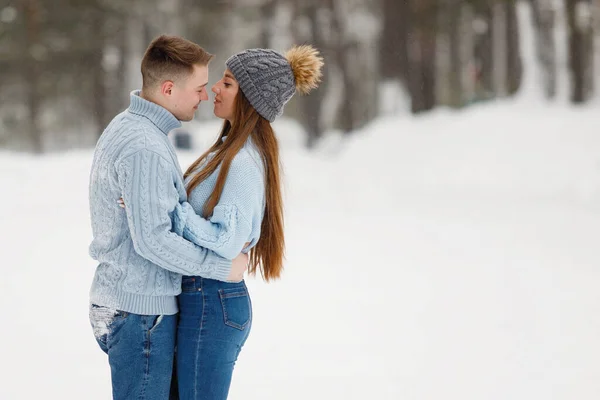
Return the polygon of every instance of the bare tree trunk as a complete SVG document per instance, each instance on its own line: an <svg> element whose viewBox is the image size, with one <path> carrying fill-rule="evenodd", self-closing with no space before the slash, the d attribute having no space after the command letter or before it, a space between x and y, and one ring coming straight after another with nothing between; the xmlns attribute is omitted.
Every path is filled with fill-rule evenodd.
<svg viewBox="0 0 600 400"><path fill-rule="evenodd" d="M130 68L128 60L130 49L131 41L129 37L128 21L132 19L135 10L131 7L131 3L121 6L117 4L104 2L106 6L105 23L109 28L105 28L105 34L104 47L107 51L106 60L104 64L104 73L105 77L104 81L105 101L104 103L106 120L100 128L104 129L112 117L123 110L128 103L129 95L127 88L137 87L139 85L130 85L128 81L129 68ZM139 75L139 63L136 63L137 67L135 72Z"/></svg>
<svg viewBox="0 0 600 400"><path fill-rule="evenodd" d="M261 12L261 28L260 47L265 48L270 48L272 40L273 31L274 18L277 5L277 0L265 0L260 8Z"/></svg>
<svg viewBox="0 0 600 400"><path fill-rule="evenodd" d="M377 44L378 40L373 30L367 30L360 38L353 34L354 27L349 25L356 16L363 13L362 18L374 17L367 10L356 3L351 4L345 0L328 0L332 11L331 30L330 28L333 58L337 68L341 72L342 88L343 94L338 118L340 126L344 133L349 133L365 125L377 114L379 73Z"/></svg>
<svg viewBox="0 0 600 400"><path fill-rule="evenodd" d="M348 93L356 93L350 69L351 66L347 57L350 48L350 44L346 42L343 29L342 15L335 0L329 0L332 17L332 30L335 34L335 38L333 42L333 47L334 57L337 67L341 71L343 88L344 94L339 113L339 117L340 127L344 133L349 133L354 129L356 117Z"/></svg>
<svg viewBox="0 0 600 400"><path fill-rule="evenodd" d="M380 74L383 79L399 79L406 83L408 75L408 56L407 43L409 12L410 9L407 1L389 0L383 0L382 12L383 28L380 43Z"/></svg>
<svg viewBox="0 0 600 400"><path fill-rule="evenodd" d="M508 0L505 4L506 30L506 43L507 47L506 52L506 59L507 63L506 74L506 90L509 95L512 95L516 93L521 85L523 70L520 47L520 34L517 16L517 5L515 0Z"/></svg>
<svg viewBox="0 0 600 400"><path fill-rule="evenodd" d="M127 16L122 15L119 21L121 29L118 32L118 43L117 47L119 56L119 63L116 72L116 84L114 101L110 103L114 104L111 110L111 115L115 114L125 106L128 102L128 93L123 89L127 87L127 59L129 52L129 47L128 49L129 41L127 35L128 31L126 25L128 20Z"/></svg>
<svg viewBox="0 0 600 400"><path fill-rule="evenodd" d="M33 152L38 153L42 153L44 149L43 142L42 133L39 120L41 101L40 79L41 69L39 57L39 53L41 50L40 40L40 3L36 0L21 0L20 4L25 20L25 43L24 47L25 55L23 65L23 71L26 88L26 98L29 112L28 119L28 134Z"/></svg>
<svg viewBox="0 0 600 400"><path fill-rule="evenodd" d="M464 104L472 102L475 96L477 81L476 83L475 69L476 61L474 52L475 46L475 40L476 36L473 28L474 18L474 13L473 8L470 4L466 4L462 3L461 9L460 28L461 26L460 35L460 55L463 65L461 80L462 81Z"/></svg>
<svg viewBox="0 0 600 400"><path fill-rule="evenodd" d="M162 11L159 26L161 26L165 33L182 36L186 35L187 27L187 22L184 18L187 10L186 5L183 0L170 0L168 1L161 1L161 7Z"/></svg>
<svg viewBox="0 0 600 400"><path fill-rule="evenodd" d="M492 85L494 94L499 97L506 96L507 60L506 11L504 3L496 2L491 3L492 17L492 23L491 27L492 39Z"/></svg>
<svg viewBox="0 0 600 400"><path fill-rule="evenodd" d="M571 81L571 101L574 103L582 103L587 100L592 89L593 81L593 51L593 39L591 19L591 4L589 0L566 0L566 5L568 28L569 62Z"/></svg>
<svg viewBox="0 0 600 400"><path fill-rule="evenodd" d="M92 12L91 18L92 32L97 33L90 38L93 50L93 55L89 61L93 82L92 86L93 90L93 117L95 121L98 138L101 134L109 121L108 118L106 101L107 94L105 85L106 75L103 63L105 40L104 26L105 18L105 11L98 4Z"/></svg>
<svg viewBox="0 0 600 400"><path fill-rule="evenodd" d="M446 0L446 8L449 48L450 62L449 79L450 101L450 106L457 108L464 106L464 94L462 82L463 66L461 54L461 24L462 8L460 0Z"/></svg>
<svg viewBox="0 0 600 400"><path fill-rule="evenodd" d="M593 7L593 25L594 23L593 41L594 41L592 49L595 56L593 60L594 65L592 71L594 77L600 77L600 0L594 0ZM596 84L596 82L593 83Z"/></svg>
<svg viewBox="0 0 600 400"><path fill-rule="evenodd" d="M543 75L542 82L545 94L548 99L556 97L557 85L556 45L554 37L555 11L550 0L530 0L534 25L536 33L536 44L537 56L540 63Z"/></svg>
<svg viewBox="0 0 600 400"><path fill-rule="evenodd" d="M437 23L437 0L411 0L412 20L414 24L410 29L409 49L410 71L409 70L410 81L409 85L412 101L411 109L413 113L417 113L433 109L436 105L435 86L436 64L436 39L437 31L436 27Z"/></svg>
<svg viewBox="0 0 600 400"><path fill-rule="evenodd" d="M354 117L351 105L347 98L347 93L352 93L353 88L353 84L346 58L349 46L345 39L343 22L341 12L338 10L339 6L336 0L327 0L326 2L331 18L330 25L331 23L331 47L332 59L341 75L342 89L342 101L338 113L339 128L345 133L349 133L353 128L353 123Z"/></svg>
<svg viewBox="0 0 600 400"><path fill-rule="evenodd" d="M481 17L486 27L486 32L481 36L480 46L478 50L480 63L480 79L481 87L484 97L493 97L494 93L493 76L493 32L492 28L493 24L493 12L490 4L486 1Z"/></svg>
<svg viewBox="0 0 600 400"><path fill-rule="evenodd" d="M322 115L322 108L327 86L327 76L329 68L328 62L326 62L323 72L324 76L323 82L319 88L311 93L310 97L298 96L298 100L303 114L299 117L307 133L307 139L306 144L308 148L314 148L318 140L323 136ZM311 42L327 59L329 54L328 47L323 34L322 29L319 23L318 15L322 10L322 6L315 2L310 2L304 3L305 6L302 13L296 7L297 15L299 12L303 16L310 26L309 33L310 38L301 38L299 32L295 31L295 37L298 42Z"/></svg>

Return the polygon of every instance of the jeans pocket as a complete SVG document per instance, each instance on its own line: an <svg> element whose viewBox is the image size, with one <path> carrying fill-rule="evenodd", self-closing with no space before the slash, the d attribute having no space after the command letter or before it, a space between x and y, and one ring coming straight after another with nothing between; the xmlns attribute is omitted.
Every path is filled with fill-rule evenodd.
<svg viewBox="0 0 600 400"><path fill-rule="evenodd" d="M235 328L239 330L243 330L247 327L251 320L252 314L251 305L248 292L245 286L240 286L233 288L223 288L218 290L224 317L224 323L228 326Z"/></svg>

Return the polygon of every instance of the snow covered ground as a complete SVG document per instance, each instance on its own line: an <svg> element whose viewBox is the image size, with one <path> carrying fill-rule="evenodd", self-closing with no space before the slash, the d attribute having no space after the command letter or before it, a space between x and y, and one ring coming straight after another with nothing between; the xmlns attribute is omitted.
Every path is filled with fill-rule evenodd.
<svg viewBox="0 0 600 400"><path fill-rule="evenodd" d="M583 400L600 398L600 256L597 243L600 232L600 114L592 107L541 106L522 100L479 106L458 114L439 110L426 118L394 117L379 120L337 148L326 146L311 155L298 147L297 127L283 120L277 126L284 151L288 253L284 279L268 286L256 279L248 280L255 311L253 330L236 368L230 399L364 399ZM4 276L0 298L4 313L1 334L0 399L110 399L110 376L105 356L96 346L87 317L88 291L95 265L86 253L90 235L87 195L91 150L37 157L0 152L0 173L3 195L0 199L1 236ZM218 127L211 123L198 131L203 145L213 139ZM189 165L201 150L179 153L182 167Z"/></svg>
<svg viewBox="0 0 600 400"><path fill-rule="evenodd" d="M421 118L399 115L382 118L341 144L332 138L313 154L302 149L298 126L282 120L275 125L282 143L285 172L287 253L286 272L280 282L267 285L254 278L248 280L254 307L253 330L236 366L230 398L272 400L328 399L429 400L594 400L600 398L600 142L599 104L573 109L561 101L543 105L534 68L527 68L524 94L512 101L479 105L459 113L440 110ZM88 292L95 265L86 252L91 238L87 194L91 150L37 157L0 152L0 246L4 273L0 293L3 315L0 333L0 399L110 399L110 377L106 358L94 341L87 315ZM180 152L181 167L187 167L216 135L219 124L211 123L196 128L197 150ZM533 65L531 31L524 30L526 65ZM520 14L526 25L530 18L524 8Z"/></svg>

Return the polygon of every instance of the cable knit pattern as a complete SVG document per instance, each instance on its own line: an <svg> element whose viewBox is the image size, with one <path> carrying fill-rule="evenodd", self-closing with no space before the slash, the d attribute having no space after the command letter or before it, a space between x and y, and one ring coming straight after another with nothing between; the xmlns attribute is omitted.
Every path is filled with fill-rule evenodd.
<svg viewBox="0 0 600 400"><path fill-rule="evenodd" d="M92 224L93 240L90 246L90 255L99 262L90 293L90 302L100 305L142 315L175 314L177 310L176 296L181 292L181 274L194 275L225 281L230 271L231 261L186 240L172 231L172 218L175 207L187 199L181 170L173 147L167 137L167 133L180 125L179 121L165 109L140 97L138 92L132 92L130 108L113 119L99 140L95 152L90 178L90 212ZM119 197L123 197L127 206L125 212L116 202Z"/></svg>
<svg viewBox="0 0 600 400"><path fill-rule="evenodd" d="M182 233L185 238L198 245L212 250L224 258L232 259L242 251L246 252L256 244L260 236L262 219L264 215L265 199L265 187L264 168L258 152L250 140L249 140L234 158L231 164L223 190L218 203L214 208L212 216L207 220L199 216L203 214L203 207L215 186L220 167L204 181L195 188L190 196L189 203L183 203L177 206L173 217L174 231L178 233ZM245 242L251 242L248 247L244 249Z"/></svg>
<svg viewBox="0 0 600 400"><path fill-rule="evenodd" d="M272 49L249 49L231 56L225 63L237 80L242 91L248 100L260 115L272 122L283 113L284 106L291 98L296 91L294 74L291 66L284 56Z"/></svg>

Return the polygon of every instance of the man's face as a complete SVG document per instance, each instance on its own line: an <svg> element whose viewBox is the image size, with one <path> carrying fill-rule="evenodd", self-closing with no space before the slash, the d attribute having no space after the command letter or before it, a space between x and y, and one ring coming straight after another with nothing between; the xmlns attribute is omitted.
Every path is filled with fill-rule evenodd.
<svg viewBox="0 0 600 400"><path fill-rule="evenodd" d="M194 65L193 72L189 75L174 82L171 90L170 103L170 110L177 119L181 121L191 121L201 101L208 100L208 96L206 87L208 83L208 67L204 66Z"/></svg>

